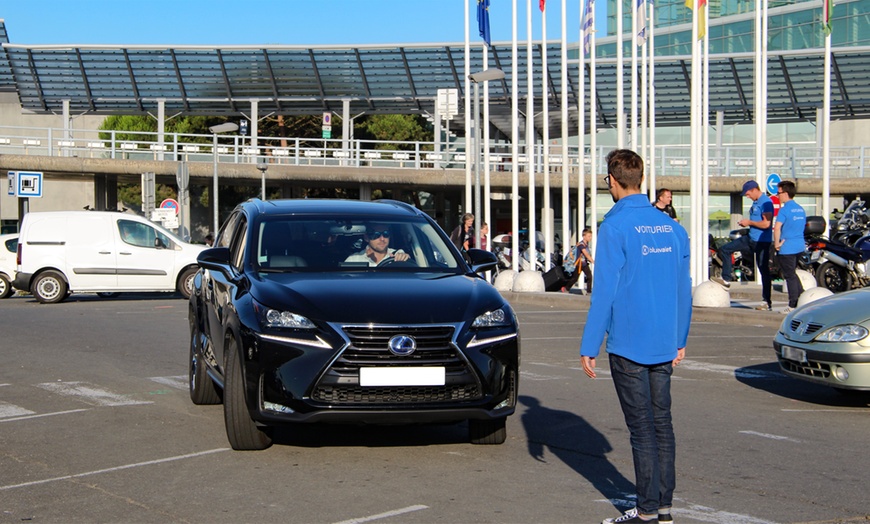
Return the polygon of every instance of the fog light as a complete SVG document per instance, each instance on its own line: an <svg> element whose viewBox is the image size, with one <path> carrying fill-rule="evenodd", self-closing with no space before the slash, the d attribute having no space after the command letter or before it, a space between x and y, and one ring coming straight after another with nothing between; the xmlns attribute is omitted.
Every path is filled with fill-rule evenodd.
<svg viewBox="0 0 870 524"><path fill-rule="evenodd" d="M846 381L849 377L849 372L844 368L839 366L835 366L834 373L835 378L841 381Z"/></svg>
<svg viewBox="0 0 870 524"><path fill-rule="evenodd" d="M264 409L270 411L278 413L287 414L294 413L294 410L286 406L280 404L269 402L264 401L263 405Z"/></svg>

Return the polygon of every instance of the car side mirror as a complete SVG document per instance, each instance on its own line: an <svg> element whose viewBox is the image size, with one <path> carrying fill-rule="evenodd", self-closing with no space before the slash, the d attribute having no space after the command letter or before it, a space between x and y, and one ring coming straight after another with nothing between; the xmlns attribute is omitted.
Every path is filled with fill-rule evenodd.
<svg viewBox="0 0 870 524"><path fill-rule="evenodd" d="M466 253L470 265L473 272L480 273L492 270L497 266L498 262L496 255L493 253L482 249L470 248Z"/></svg>
<svg viewBox="0 0 870 524"><path fill-rule="evenodd" d="M167 247L161 238L157 237L156 236L154 243L154 247L160 249L164 249Z"/></svg>
<svg viewBox="0 0 870 524"><path fill-rule="evenodd" d="M216 247L203 250L197 257L197 262L200 267L205 269L214 270L228 274L229 273L230 257L230 251L228 247Z"/></svg>

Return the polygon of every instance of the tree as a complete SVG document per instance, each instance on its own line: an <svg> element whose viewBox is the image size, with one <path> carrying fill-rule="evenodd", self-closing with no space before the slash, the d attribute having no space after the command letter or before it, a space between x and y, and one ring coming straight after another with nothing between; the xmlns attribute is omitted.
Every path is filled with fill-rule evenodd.
<svg viewBox="0 0 870 524"><path fill-rule="evenodd" d="M372 115L363 119L360 123L356 124L355 128L362 131L373 139L387 142L374 145L376 149L403 150L413 150L413 144L399 144L391 141L411 142L418 141L432 141L434 133L426 128L427 124L423 118L417 115Z"/></svg>

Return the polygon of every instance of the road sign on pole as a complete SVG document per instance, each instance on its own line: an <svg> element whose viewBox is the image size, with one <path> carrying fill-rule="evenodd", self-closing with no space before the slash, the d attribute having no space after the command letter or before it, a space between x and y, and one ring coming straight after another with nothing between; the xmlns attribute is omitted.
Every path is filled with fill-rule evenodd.
<svg viewBox="0 0 870 524"><path fill-rule="evenodd" d="M43 195L43 172L30 172L20 171L16 172L10 171L8 174L8 195L23 198L41 198Z"/></svg>
<svg viewBox="0 0 870 524"><path fill-rule="evenodd" d="M778 185L781 181L781 176L775 173L772 173L767 176L765 187L768 194L775 195L778 191Z"/></svg>
<svg viewBox="0 0 870 524"><path fill-rule="evenodd" d="M179 211L179 206L178 202L174 199L169 198L162 201L159 207L162 209L169 209L173 210L175 215L177 215Z"/></svg>

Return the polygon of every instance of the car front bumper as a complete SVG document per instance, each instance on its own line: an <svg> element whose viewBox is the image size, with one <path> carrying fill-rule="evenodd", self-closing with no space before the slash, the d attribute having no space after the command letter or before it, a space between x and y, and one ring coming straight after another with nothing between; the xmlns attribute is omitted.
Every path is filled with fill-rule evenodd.
<svg viewBox="0 0 870 524"><path fill-rule="evenodd" d="M776 354L781 369L787 376L840 389L870 391L870 352L837 353L824 351L820 351L817 344L805 344L787 340L781 335L777 335L773 343Z"/></svg>

